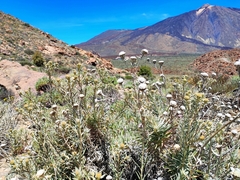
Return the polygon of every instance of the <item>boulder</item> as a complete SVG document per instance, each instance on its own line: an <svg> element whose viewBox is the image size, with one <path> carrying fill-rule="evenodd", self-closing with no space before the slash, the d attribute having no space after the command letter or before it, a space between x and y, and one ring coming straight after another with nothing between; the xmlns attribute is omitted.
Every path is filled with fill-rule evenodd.
<svg viewBox="0 0 240 180"><path fill-rule="evenodd" d="M29 89L36 94L35 85L38 79L48 75L44 74L46 73L37 72L27 68L26 66L22 66L17 62L5 60L1 60L0 63L0 84L4 86L9 90L13 91L14 95L17 97L19 96L19 92L23 92L29 90Z"/></svg>

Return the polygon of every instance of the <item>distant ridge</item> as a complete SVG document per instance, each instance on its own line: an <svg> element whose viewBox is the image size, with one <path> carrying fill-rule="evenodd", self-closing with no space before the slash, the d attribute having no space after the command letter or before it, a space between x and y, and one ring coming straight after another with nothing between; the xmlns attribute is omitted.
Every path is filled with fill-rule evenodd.
<svg viewBox="0 0 240 180"><path fill-rule="evenodd" d="M84 43L78 44L75 46L88 50L97 52L102 56L110 56L118 54L121 49L131 54L139 53L142 48L146 48L153 52L161 53L162 52L187 53L198 53L202 54L213 50L239 48L240 46L240 9L236 8L229 8L207 4L206 4L196 10L193 10L174 17L171 17L150 26L133 30L110 30L106 31Z"/></svg>

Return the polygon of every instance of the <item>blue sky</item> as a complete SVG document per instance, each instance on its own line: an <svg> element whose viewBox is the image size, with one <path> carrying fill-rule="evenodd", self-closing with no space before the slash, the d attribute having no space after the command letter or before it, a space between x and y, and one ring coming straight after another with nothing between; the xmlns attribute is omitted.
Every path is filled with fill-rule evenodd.
<svg viewBox="0 0 240 180"><path fill-rule="evenodd" d="M240 8L240 0L199 0L195 1L185 0L123 0L56 0L3 0L0 6L0 10L34 26L42 30L51 34L55 37L71 45L84 42L105 31L111 29L134 29L151 25L167 18L197 9L206 3L219 6Z"/></svg>

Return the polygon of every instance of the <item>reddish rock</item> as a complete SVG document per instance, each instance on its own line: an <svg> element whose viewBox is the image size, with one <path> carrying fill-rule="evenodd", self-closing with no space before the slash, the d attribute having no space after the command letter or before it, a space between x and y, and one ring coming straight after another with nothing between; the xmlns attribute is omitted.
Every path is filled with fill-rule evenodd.
<svg viewBox="0 0 240 180"><path fill-rule="evenodd" d="M198 71L203 72L211 73L214 72L220 75L225 75L229 76L232 75L237 74L236 68L234 65L234 64L240 57L240 49L232 49L230 50L219 50L210 52L201 56L195 60L192 64L193 68Z"/></svg>
<svg viewBox="0 0 240 180"><path fill-rule="evenodd" d="M44 73L38 72L31 70L24 66L22 66L17 62L5 60L1 60L3 61L0 61L0 84L4 85L7 89L11 89L14 93L16 97L17 96L19 95L19 91L23 92L28 90L29 89L34 92L36 93L35 86L36 83L38 79L43 77L47 75Z"/></svg>

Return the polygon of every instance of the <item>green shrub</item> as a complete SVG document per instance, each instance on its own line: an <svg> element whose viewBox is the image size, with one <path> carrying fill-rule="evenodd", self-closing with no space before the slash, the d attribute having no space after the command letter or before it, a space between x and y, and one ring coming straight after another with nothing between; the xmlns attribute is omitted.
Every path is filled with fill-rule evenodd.
<svg viewBox="0 0 240 180"><path fill-rule="evenodd" d="M32 62L25 60L23 61L19 61L19 62L22 66L29 65L27 66L32 66L33 65Z"/></svg>
<svg viewBox="0 0 240 180"><path fill-rule="evenodd" d="M114 76L109 75L107 76L102 78L102 82L105 84L111 84L116 85L117 83L117 78Z"/></svg>
<svg viewBox="0 0 240 180"><path fill-rule="evenodd" d="M27 27L31 27L30 24L26 23L22 24Z"/></svg>
<svg viewBox="0 0 240 180"><path fill-rule="evenodd" d="M134 79L132 75L128 74L124 77L126 80L133 80Z"/></svg>
<svg viewBox="0 0 240 180"><path fill-rule="evenodd" d="M141 65L143 66L140 66L138 73L139 76L143 76L149 78L153 77L152 76L152 74L151 67L150 67L146 65Z"/></svg>
<svg viewBox="0 0 240 180"><path fill-rule="evenodd" d="M24 52L29 55L33 55L34 53L35 52L30 49L26 49Z"/></svg>
<svg viewBox="0 0 240 180"><path fill-rule="evenodd" d="M77 51L76 50L75 55L79 56L81 54Z"/></svg>
<svg viewBox="0 0 240 180"><path fill-rule="evenodd" d="M39 67L43 66L45 61L44 60L43 56L42 55L39 51L36 51L33 55L32 59L34 64Z"/></svg>
<svg viewBox="0 0 240 180"><path fill-rule="evenodd" d="M67 67L60 67L55 70L60 73L67 74L71 71L71 68Z"/></svg>
<svg viewBox="0 0 240 180"><path fill-rule="evenodd" d="M132 82L130 81L126 81L126 83L124 83L124 88L126 89L130 89L134 88L134 86Z"/></svg>
<svg viewBox="0 0 240 180"><path fill-rule="evenodd" d="M50 90L50 82L48 77L42 77L44 78L40 78L36 83L35 88L37 91L41 91L46 92Z"/></svg>

